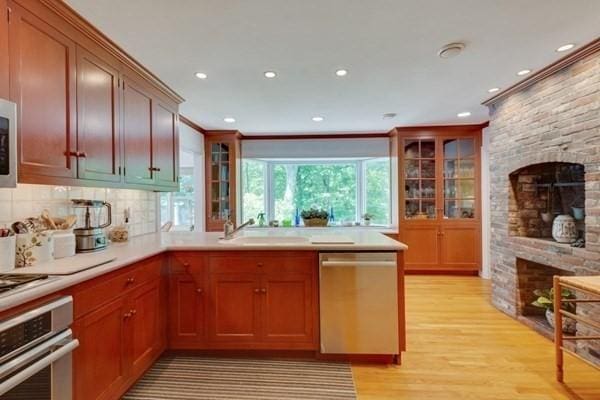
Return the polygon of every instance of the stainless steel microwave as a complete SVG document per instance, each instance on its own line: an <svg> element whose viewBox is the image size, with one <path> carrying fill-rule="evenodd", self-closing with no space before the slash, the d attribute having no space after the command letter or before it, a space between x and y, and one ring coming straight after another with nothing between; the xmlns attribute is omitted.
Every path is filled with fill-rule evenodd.
<svg viewBox="0 0 600 400"><path fill-rule="evenodd" d="M17 164L16 159L17 155L16 132L16 104L0 98L0 188L16 187L17 177Z"/></svg>

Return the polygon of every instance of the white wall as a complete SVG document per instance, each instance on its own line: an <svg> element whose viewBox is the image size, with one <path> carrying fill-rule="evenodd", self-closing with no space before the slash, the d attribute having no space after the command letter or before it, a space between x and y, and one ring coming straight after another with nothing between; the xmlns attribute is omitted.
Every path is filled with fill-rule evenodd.
<svg viewBox="0 0 600 400"><path fill-rule="evenodd" d="M195 219L195 231L204 231L205 227L205 184L204 179L205 175L204 170L204 136L184 123L180 123L179 129L180 139L180 150L193 153L194 167L195 211L194 209Z"/></svg>
<svg viewBox="0 0 600 400"><path fill-rule="evenodd" d="M488 128L484 128L482 132L481 165L481 192L482 222L482 259L481 278L490 279L490 257L491 213L490 190L490 175L489 152L489 136L487 133Z"/></svg>

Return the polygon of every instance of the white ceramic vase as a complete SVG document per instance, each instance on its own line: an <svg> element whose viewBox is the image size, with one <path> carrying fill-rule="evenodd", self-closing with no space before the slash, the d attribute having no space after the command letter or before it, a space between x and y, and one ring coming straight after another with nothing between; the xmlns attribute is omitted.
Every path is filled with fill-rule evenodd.
<svg viewBox="0 0 600 400"><path fill-rule="evenodd" d="M576 241L578 235L576 226L574 218L567 214L563 214L558 216L554 219L552 231L552 235L556 242L561 243L572 243Z"/></svg>

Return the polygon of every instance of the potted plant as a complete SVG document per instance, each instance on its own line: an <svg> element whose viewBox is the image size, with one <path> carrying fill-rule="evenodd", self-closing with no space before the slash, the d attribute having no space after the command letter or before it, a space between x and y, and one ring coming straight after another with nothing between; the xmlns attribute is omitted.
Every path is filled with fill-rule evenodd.
<svg viewBox="0 0 600 400"><path fill-rule="evenodd" d="M373 215L369 213L364 213L362 217L366 226L369 226L371 224L371 220L373 217Z"/></svg>
<svg viewBox="0 0 600 400"><path fill-rule="evenodd" d="M301 212L301 216L306 227L325 227L328 223L329 213L323 209L311 208L308 210L304 210Z"/></svg>
<svg viewBox="0 0 600 400"><path fill-rule="evenodd" d="M540 308L545 309L545 315L547 320L551 327L555 327L554 320L554 288L549 289L538 289L534 291L534 295L538 296L537 300L532 303L532 305ZM563 317L562 324L562 330L564 333L573 334L576 332L576 321L567 317ZM568 302L570 303L562 303L561 308L566 311L573 313L575 313L576 309L575 303ZM562 289L561 296L564 299L576 299L575 293L567 289Z"/></svg>

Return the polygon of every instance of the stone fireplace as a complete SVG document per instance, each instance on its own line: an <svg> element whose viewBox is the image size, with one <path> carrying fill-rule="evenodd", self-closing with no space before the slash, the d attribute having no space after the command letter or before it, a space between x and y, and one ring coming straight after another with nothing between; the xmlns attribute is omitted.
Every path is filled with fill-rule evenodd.
<svg viewBox="0 0 600 400"><path fill-rule="evenodd" d="M552 73L546 72L545 76L487 103L490 110L490 125L484 132L489 139L491 229L490 234L490 263L492 283L492 301L497 308L550 338L553 334L537 309L530 305L534 298L533 289L551 287L551 276L556 275L600 275L600 40L583 55L562 63ZM578 233L585 241L585 248L579 248L552 240L552 219L559 214L569 214L573 217L576 211L581 218L576 224ZM577 341L577 352L596 363L600 363L600 342ZM600 308L594 308L587 304L578 304L577 314L600 314ZM578 324L577 335L591 335L591 331ZM550 214L549 218L543 218L542 214Z"/></svg>

